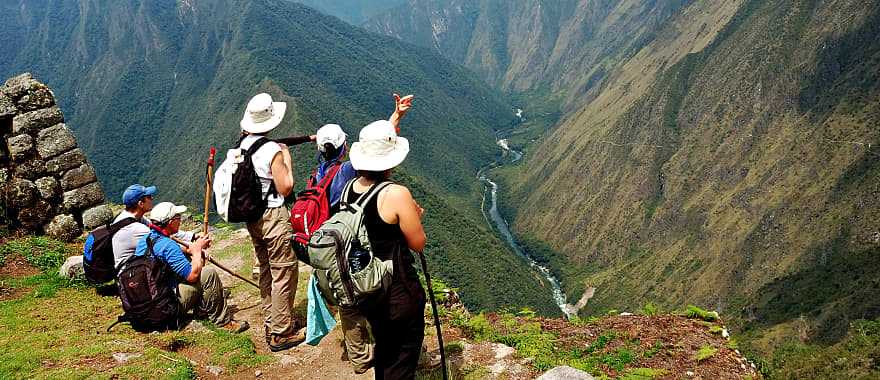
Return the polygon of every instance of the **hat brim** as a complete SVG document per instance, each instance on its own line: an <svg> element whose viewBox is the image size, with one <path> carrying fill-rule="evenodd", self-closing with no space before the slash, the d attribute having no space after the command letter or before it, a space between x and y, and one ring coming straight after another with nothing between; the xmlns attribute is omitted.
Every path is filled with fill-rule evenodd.
<svg viewBox="0 0 880 380"><path fill-rule="evenodd" d="M398 166L404 161L409 151L409 144L407 139L399 136L396 141L395 148L390 152L380 155L371 154L363 149L364 145L356 141L352 146L349 155L352 166L355 170L376 171L384 171Z"/></svg>
<svg viewBox="0 0 880 380"><path fill-rule="evenodd" d="M157 192L157 187L155 186L148 186L150 187L146 187L144 192L143 196L152 196L156 194Z"/></svg>
<svg viewBox="0 0 880 380"><path fill-rule="evenodd" d="M273 117L263 122L254 122L247 113L245 115L241 121L240 124L241 129L249 133L259 134L269 132L280 124L286 112L286 102L273 102L274 113Z"/></svg>

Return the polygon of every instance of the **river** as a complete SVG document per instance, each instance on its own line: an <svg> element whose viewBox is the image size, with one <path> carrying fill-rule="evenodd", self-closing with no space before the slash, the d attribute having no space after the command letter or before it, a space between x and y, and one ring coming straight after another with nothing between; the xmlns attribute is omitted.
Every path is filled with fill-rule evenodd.
<svg viewBox="0 0 880 380"><path fill-rule="evenodd" d="M522 248L510 230L508 223L499 213L497 202L499 187L497 183L488 178L487 173L490 169L508 163L514 163L522 159L522 153L510 148L506 139L499 135L497 143L504 153L501 159L492 162L483 167L477 174L477 178L485 184L482 211L487 223L496 230L515 253L527 261L530 267L550 283L554 301L566 317L570 319L576 315L577 311L572 309L571 305L566 303L567 298L558 280L547 267L541 265ZM487 197L489 200L488 211L486 203Z"/></svg>

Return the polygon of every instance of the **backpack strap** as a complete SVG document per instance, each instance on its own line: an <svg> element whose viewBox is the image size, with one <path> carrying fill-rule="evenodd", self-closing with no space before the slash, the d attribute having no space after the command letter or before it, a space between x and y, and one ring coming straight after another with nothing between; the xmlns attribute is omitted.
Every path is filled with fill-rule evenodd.
<svg viewBox="0 0 880 380"><path fill-rule="evenodd" d="M115 234L117 232L123 228L131 224L138 222L138 220L132 217L127 217L117 222L107 225L107 228L111 235Z"/></svg>
<svg viewBox="0 0 880 380"><path fill-rule="evenodd" d="M246 159L250 159L253 166L253 161L252 156L264 145L269 142L273 141L264 136L260 136L244 153ZM278 194L274 184L274 181L270 181L269 188L263 200L264 201L268 200L269 196ZM241 144L248 135L244 135L239 141L239 149L241 146ZM270 164L271 167L271 161Z"/></svg>
<svg viewBox="0 0 880 380"><path fill-rule="evenodd" d="M325 189L329 186L332 182L336 175L341 169L342 163L337 162L332 165L328 172L326 172L324 176L321 180L317 185L319 187ZM312 179L316 179L317 170L316 172Z"/></svg>
<svg viewBox="0 0 880 380"><path fill-rule="evenodd" d="M358 198L354 203L361 207L365 207L371 200L375 196L386 187L390 186L394 182L388 181L384 181L374 185Z"/></svg>

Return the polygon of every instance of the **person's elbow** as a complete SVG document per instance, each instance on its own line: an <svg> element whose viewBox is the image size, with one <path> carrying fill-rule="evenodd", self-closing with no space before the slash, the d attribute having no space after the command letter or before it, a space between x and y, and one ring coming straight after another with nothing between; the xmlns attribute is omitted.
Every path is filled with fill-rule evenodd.
<svg viewBox="0 0 880 380"><path fill-rule="evenodd" d="M292 193L294 185L292 178L285 176L284 178L280 178L274 182L275 188L278 194L284 197L288 197Z"/></svg>
<svg viewBox="0 0 880 380"><path fill-rule="evenodd" d="M407 239L409 248L414 251L419 252L423 252L426 245L426 236L424 232L423 232L411 238Z"/></svg>
<svg viewBox="0 0 880 380"><path fill-rule="evenodd" d="M189 275L185 278L188 283L194 284L199 282L200 275L200 271L194 269L192 270L191 270Z"/></svg>

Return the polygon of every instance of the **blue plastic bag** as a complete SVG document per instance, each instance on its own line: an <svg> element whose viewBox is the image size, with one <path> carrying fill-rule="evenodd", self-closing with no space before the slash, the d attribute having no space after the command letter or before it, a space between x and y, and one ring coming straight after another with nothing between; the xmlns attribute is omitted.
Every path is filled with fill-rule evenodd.
<svg viewBox="0 0 880 380"><path fill-rule="evenodd" d="M317 346L322 339L334 328L337 323L333 316L330 312L319 291L315 275L313 274L309 281L307 292L308 296L307 311L307 318L306 343L313 346Z"/></svg>

